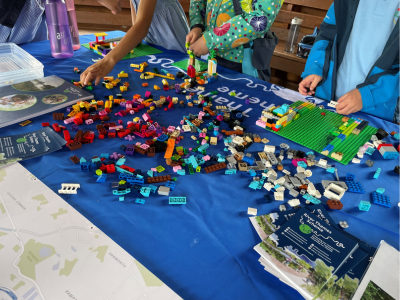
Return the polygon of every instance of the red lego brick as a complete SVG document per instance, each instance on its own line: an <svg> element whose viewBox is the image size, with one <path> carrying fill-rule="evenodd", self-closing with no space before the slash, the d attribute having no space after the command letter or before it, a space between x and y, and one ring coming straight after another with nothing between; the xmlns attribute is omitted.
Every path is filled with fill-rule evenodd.
<svg viewBox="0 0 400 300"><path fill-rule="evenodd" d="M50 126L49 122L44 122L43 124L42 122L42 127L49 127Z"/></svg>

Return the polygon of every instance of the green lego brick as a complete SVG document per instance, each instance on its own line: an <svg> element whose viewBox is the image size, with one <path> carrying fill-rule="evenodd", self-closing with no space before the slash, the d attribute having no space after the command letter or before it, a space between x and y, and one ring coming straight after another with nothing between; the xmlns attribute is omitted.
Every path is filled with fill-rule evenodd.
<svg viewBox="0 0 400 300"><path fill-rule="evenodd" d="M141 43L134 49L134 53L128 53L122 60L151 55L162 53L164 52L160 50L143 43ZM99 52L95 51L94 50L90 48L89 43L85 44L82 44L83 47L88 49L102 56Z"/></svg>
<svg viewBox="0 0 400 300"><path fill-rule="evenodd" d="M301 113L299 118L277 132L267 127L267 130L293 141L319 153L321 153L324 147L328 144L327 139L331 134L330 132L335 131L343 124L342 120L343 116L327 110L316 108L311 110L302 108L298 113ZM350 134L344 141L336 145L333 152L339 152L343 153L343 157L341 161L332 158L330 154L327 156L343 164L347 165L357 153L360 147L370 140L371 136L377 132L377 129L371 126L368 126L363 129L359 135ZM293 108L303 103L302 101L298 101L289 106ZM349 124L346 128L351 128L353 124L353 120L349 120ZM321 116L321 112L325 112L325 116Z"/></svg>
<svg viewBox="0 0 400 300"><path fill-rule="evenodd" d="M196 59L195 64L195 69L197 72L201 72L207 70L208 68L208 63L200 60L198 59ZM172 64L173 66L177 67L186 71L188 67L189 60L187 59L185 60L179 61Z"/></svg>

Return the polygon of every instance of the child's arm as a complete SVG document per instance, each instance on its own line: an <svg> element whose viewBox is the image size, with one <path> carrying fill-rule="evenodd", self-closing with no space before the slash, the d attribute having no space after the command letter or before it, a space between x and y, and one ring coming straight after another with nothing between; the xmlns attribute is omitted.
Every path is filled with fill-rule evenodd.
<svg viewBox="0 0 400 300"><path fill-rule="evenodd" d="M192 24L191 29L186 38L186 42L193 44L200 38L202 33L205 29L205 13L206 7L205 0L195 1L196 0L191 0L190 8L189 10L190 24Z"/></svg>
<svg viewBox="0 0 400 300"><path fill-rule="evenodd" d="M204 40L208 49L216 49L221 53L225 53L231 49L250 42L265 35L274 21L276 16L280 9L283 1L277 0L267 0L254 2L254 8L251 4L254 1L246 0L242 2L243 14L234 17L219 27L205 31L203 35ZM243 7L244 2L250 3L250 5ZM200 52L193 49L195 53Z"/></svg>
<svg viewBox="0 0 400 300"><path fill-rule="evenodd" d="M315 94L315 89L321 80L323 80L323 69L325 62L325 58L328 53L332 47L336 33L336 24L334 6L334 2L329 9L325 18L323 22L320 27L321 30L319 34L316 38L313 46L306 63L305 69L301 76L303 80L299 85L299 91L303 96ZM333 100L331 99L324 99L327 100ZM309 91L306 89L309 88Z"/></svg>
<svg viewBox="0 0 400 300"><path fill-rule="evenodd" d="M337 113L347 115L362 110L371 111L381 105L385 105L385 102L391 101L399 97L399 68L385 72L384 74L379 74L369 77L365 83L358 85L357 88L349 92L338 99L338 104L336 107Z"/></svg>
<svg viewBox="0 0 400 300"><path fill-rule="evenodd" d="M102 59L87 69L81 74L80 79L83 86L94 80L96 86L100 81L100 80L111 72L117 62L118 62L141 42L146 36L152 20L157 0L147 0L140 2L137 15L136 16L135 24L131 27L124 37L110 53Z"/></svg>

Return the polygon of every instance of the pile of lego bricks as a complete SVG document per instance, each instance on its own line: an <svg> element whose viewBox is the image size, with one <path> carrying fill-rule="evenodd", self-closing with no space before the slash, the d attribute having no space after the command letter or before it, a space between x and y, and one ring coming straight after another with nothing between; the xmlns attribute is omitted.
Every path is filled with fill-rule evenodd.
<svg viewBox="0 0 400 300"><path fill-rule="evenodd" d="M376 133L377 129L368 125L368 122L357 118L348 118L316 106L314 103L298 101L289 106L285 105L278 107L273 106L267 110L263 112L262 117L256 123L257 125L324 155L329 157L345 165L349 163L358 152L360 147L370 140L372 135Z"/></svg>

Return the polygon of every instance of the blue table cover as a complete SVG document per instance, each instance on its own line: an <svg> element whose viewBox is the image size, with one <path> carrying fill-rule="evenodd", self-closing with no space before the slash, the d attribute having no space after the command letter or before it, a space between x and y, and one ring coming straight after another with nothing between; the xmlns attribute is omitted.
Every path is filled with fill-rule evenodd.
<svg viewBox="0 0 400 300"><path fill-rule="evenodd" d="M143 198L136 190L125 196L125 201L121 202L113 195L110 183L118 180L117 173L108 175L106 183L97 183L93 173L81 172L78 164L74 165L68 158L74 155L89 158L105 153L121 152L119 146L130 142L118 138L101 140L96 137L94 143L85 145L80 149L72 152L66 147L59 151L21 163L56 193L62 183L81 183L77 195L60 195L64 199L143 264L184 299L302 299L301 295L265 271L258 261L259 255L252 249L260 240L248 218L247 207L258 208L258 214L265 214L276 211L282 202L278 201L268 204L263 200L266 190L253 190L248 187L252 177L241 172L234 175L225 175L223 171L207 174L203 171L194 175L178 176L165 162L163 152L151 158L136 153L127 157L126 165L146 172L151 168L161 165L167 169L161 174L177 177L176 187L169 195L187 197L187 205L169 205L167 196L151 194L144 205L134 203L136 198ZM376 247L381 239L398 248L399 242L399 176L392 170L399 164L397 160L384 160L376 150L372 156L365 155L361 164L342 165L328 158L328 162L336 165L341 180L349 173L354 173L366 190L365 194L346 193L342 199L344 207L341 211L329 211L335 221L346 221L349 225L348 232ZM218 80L206 86L206 93L216 90L220 93L214 97L213 105L227 105L233 108L243 110L246 116L243 126L247 126L247 131L270 139L269 145L289 144L291 148L307 151L304 147L258 127L255 123L264 108L272 103L281 104L304 99L300 94L229 70L218 67ZM142 87L143 82L128 64L148 61L150 71L154 67L174 73L178 70L170 63L188 58L183 53L164 50L163 54L120 61L110 75L116 76L121 70L128 73L129 90L123 94L125 99L130 99L135 94L143 95L147 89L155 95L176 96L175 91L154 91L153 84L162 86L160 77L149 81L149 88ZM81 47L71 59L59 60L52 58L48 41L44 41L21 46L45 65L45 76L54 74L67 80L79 80L79 76L73 72L74 66L83 71L99 56ZM162 126L178 126L182 116L198 112L199 108L186 107L167 111L159 108L150 116ZM371 200L371 193L378 188L386 188L385 194L391 197L391 208L375 205L368 212L358 211L359 200ZM41 128L41 122L54 123L51 113L32 119L33 123L25 127L15 125L1 129L1 136L28 132ZM362 113L357 113L353 115L369 121L371 125L389 131L400 131L396 125ZM309 178L323 194L321 180L335 180L334 174L328 173L322 168L312 167L313 176ZM105 95L116 94L117 90L110 91L100 85L93 90L96 100L105 100ZM217 146L211 146L206 153L228 155L221 140ZM195 148L198 144L189 137L193 134L185 133L185 138L178 146ZM263 149L264 143L255 143L246 151L255 155ZM285 158L283 167L293 173L295 169L289 160ZM93 35L81 36L81 42L86 43L95 39ZM378 166L382 169L379 179L373 179L373 175ZM81 129L95 131L95 124L81 126ZM367 158L376 162L371 169L364 163ZM118 118L113 116L111 122L121 118L126 124L133 116ZM123 32L111 32L110 37L122 36ZM392 137L387 137L387 142L399 145ZM251 104L245 105L245 97L251 97ZM230 91L236 91L236 97L229 96ZM223 122L220 130L229 128ZM326 158L318 153L316 159ZM134 141L145 142L140 137ZM182 82L178 79L169 83ZM285 193L286 200L292 199ZM327 199L322 197L322 202L326 203Z"/></svg>

